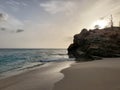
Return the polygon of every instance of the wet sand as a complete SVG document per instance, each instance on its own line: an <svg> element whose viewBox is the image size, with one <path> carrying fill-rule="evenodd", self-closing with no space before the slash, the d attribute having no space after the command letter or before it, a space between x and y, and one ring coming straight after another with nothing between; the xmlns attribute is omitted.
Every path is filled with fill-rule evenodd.
<svg viewBox="0 0 120 90"><path fill-rule="evenodd" d="M39 69L32 70L21 74L9 77L5 79L0 80L0 90L52 90L52 89L54 85L54 83L55 83L62 79L65 76L61 73L60 72L61 70L66 68L70 66L71 63L73 63L73 61L67 61L63 62L57 62L49 63L40 67Z"/></svg>
<svg viewBox="0 0 120 90"><path fill-rule="evenodd" d="M86 62L76 63L69 68L63 70L60 72L64 74L64 78L55 84L55 88L54 86L53 90L120 90L120 58L110 58L105 59L96 61Z"/></svg>
<svg viewBox="0 0 120 90"><path fill-rule="evenodd" d="M86 62L74 63L74 61L58 62L49 63L37 69L33 70L17 75L1 80L0 81L0 90L120 90L120 58L113 58L111 59L107 59L95 61ZM70 68L69 66L72 64L72 65Z"/></svg>

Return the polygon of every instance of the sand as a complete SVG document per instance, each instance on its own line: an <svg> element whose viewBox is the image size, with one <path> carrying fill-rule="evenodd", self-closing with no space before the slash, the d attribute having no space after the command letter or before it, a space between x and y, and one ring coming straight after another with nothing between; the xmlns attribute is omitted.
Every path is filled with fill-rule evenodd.
<svg viewBox="0 0 120 90"><path fill-rule="evenodd" d="M85 62L77 63L71 66L71 67L61 71L61 73L65 74L64 75L64 78L55 84L55 86L53 90L120 90L120 58L108 58L106 59L105 59L97 61Z"/></svg>
<svg viewBox="0 0 120 90"><path fill-rule="evenodd" d="M55 83L62 79L65 76L61 73L60 72L61 70L66 68L70 66L71 63L72 65L73 61L66 61L64 62L55 62L51 63L53 62L44 65L37 69L28 71L24 73L17 75L9 77L5 79L0 80L0 90L52 90L52 89L54 85L54 83Z"/></svg>
<svg viewBox="0 0 120 90"><path fill-rule="evenodd" d="M84 62L77 63L68 61L64 62L55 62L44 65L41 67L37 69L33 70L17 75L1 80L0 81L0 90L120 90L120 58L113 58L109 59L110 58L101 60L96 61ZM68 66L72 64L72 66L70 67Z"/></svg>

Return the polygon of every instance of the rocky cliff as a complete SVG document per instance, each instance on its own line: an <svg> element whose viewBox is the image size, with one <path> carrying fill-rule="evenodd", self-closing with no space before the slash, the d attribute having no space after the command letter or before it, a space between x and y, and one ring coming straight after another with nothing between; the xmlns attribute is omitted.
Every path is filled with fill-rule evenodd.
<svg viewBox="0 0 120 90"><path fill-rule="evenodd" d="M113 28L97 29L91 30L83 29L81 32L81 33L75 35L74 38L73 42L68 48L68 54L70 58L76 58L78 60L84 60L82 59L88 60L99 59L103 57L120 57L120 27L111 27Z"/></svg>

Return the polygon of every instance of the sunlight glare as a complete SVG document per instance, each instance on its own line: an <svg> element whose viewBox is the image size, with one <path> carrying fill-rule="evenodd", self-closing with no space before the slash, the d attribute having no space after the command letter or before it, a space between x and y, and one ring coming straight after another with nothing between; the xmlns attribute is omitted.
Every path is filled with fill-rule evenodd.
<svg viewBox="0 0 120 90"><path fill-rule="evenodd" d="M108 24L109 23L105 20L99 20L95 21L92 25L92 29L93 27L94 29L97 24L99 27L99 29L101 29L105 28Z"/></svg>

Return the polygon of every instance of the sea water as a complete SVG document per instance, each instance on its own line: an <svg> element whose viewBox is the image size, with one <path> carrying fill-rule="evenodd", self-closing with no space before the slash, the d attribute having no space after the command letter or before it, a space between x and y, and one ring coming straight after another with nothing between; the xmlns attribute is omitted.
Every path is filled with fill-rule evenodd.
<svg viewBox="0 0 120 90"><path fill-rule="evenodd" d="M4 75L4 74L10 72L18 71L31 68L36 68L34 67L40 66L46 63L59 61L63 61L68 60L67 51L68 50L62 49L0 49L0 78L5 76Z"/></svg>

